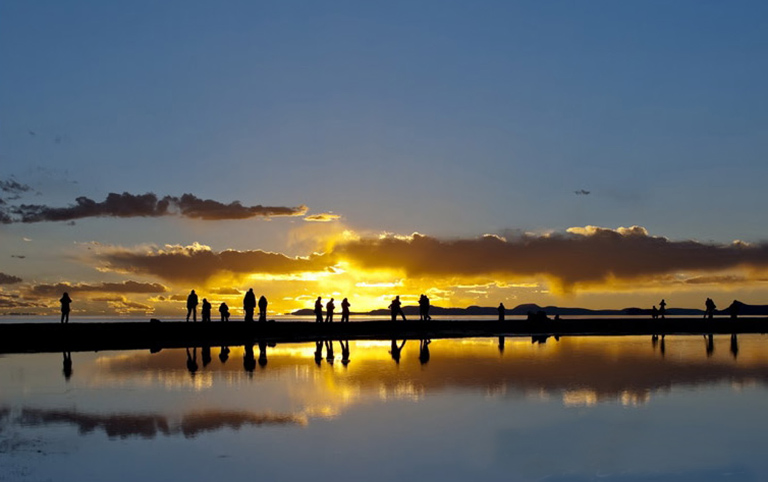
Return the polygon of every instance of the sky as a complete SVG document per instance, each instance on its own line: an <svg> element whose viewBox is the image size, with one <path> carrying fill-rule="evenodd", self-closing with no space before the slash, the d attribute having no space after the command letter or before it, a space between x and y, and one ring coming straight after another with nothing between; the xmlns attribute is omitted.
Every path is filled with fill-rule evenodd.
<svg viewBox="0 0 768 482"><path fill-rule="evenodd" d="M62 291L73 296L73 315L182 316L190 289L217 305L224 301L241 317L242 295L250 288L268 298L273 315L312 307L315 297L349 298L354 312L386 307L396 294L410 305L424 292L438 306L514 306L525 303L596 308L649 307L666 298L667 307L700 307L709 296L723 309L733 300L768 305L768 221L763 194L768 174L768 98L764 88L768 74L768 6L764 2L464 1L300 1L30 2L10 0L0 7L0 313L56 314Z"/></svg>

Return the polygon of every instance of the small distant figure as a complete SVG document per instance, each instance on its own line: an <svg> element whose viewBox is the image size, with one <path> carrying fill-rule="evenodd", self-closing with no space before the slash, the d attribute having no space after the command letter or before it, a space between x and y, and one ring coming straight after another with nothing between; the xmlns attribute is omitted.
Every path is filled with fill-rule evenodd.
<svg viewBox="0 0 768 482"><path fill-rule="evenodd" d="M316 316L316 321L317 323L321 323L323 322L323 318L322 299L319 295L315 303L314 312Z"/></svg>
<svg viewBox="0 0 768 482"><path fill-rule="evenodd" d="M193 322L196 322L196 308L198 304L198 297L193 288L188 296L187 301L187 309L186 322L189 322L190 316L191 314L193 318Z"/></svg>
<svg viewBox="0 0 768 482"><path fill-rule="evenodd" d="M259 299L258 303L259 311L259 322L266 322L267 320L267 312L268 302L265 296L262 295Z"/></svg>
<svg viewBox="0 0 768 482"><path fill-rule="evenodd" d="M420 344L419 359L421 364L425 364L429 361L430 357L429 344L431 344L431 339L421 339Z"/></svg>
<svg viewBox="0 0 768 482"><path fill-rule="evenodd" d="M245 322L254 322L254 313L256 305L256 300L255 295L252 288L250 288L244 297L243 302L243 306L245 314L244 319Z"/></svg>
<svg viewBox="0 0 768 482"><path fill-rule="evenodd" d="M202 304L201 315L201 321L204 322L210 322L211 320L211 315L212 305L208 302L206 298L203 298Z"/></svg>
<svg viewBox="0 0 768 482"><path fill-rule="evenodd" d="M419 299L419 304L420 320L426 321L431 320L431 316L429 315L430 305L430 300L426 295L422 294Z"/></svg>
<svg viewBox="0 0 768 482"><path fill-rule="evenodd" d="M730 314L731 319L737 319L739 314L742 303L737 300L734 300L730 306L728 307L728 311Z"/></svg>
<svg viewBox="0 0 768 482"><path fill-rule="evenodd" d="M659 307L658 314L661 319L665 319L666 309L666 303L664 299L663 298L659 304Z"/></svg>
<svg viewBox="0 0 768 482"><path fill-rule="evenodd" d="M498 321L505 321L505 307L503 303L500 303L497 309L498 311Z"/></svg>
<svg viewBox="0 0 768 482"><path fill-rule="evenodd" d="M391 320L396 321L398 314L401 316L403 321L407 321L403 311L401 307L401 302L398 295L392 301L389 307L391 311Z"/></svg>
<svg viewBox="0 0 768 482"><path fill-rule="evenodd" d="M333 316L335 308L334 299L335 298L331 298L329 302L326 305L326 317L325 321L329 323L333 321Z"/></svg>
<svg viewBox="0 0 768 482"><path fill-rule="evenodd" d="M707 318L712 319L716 308L715 304L711 298L707 298L705 302L705 313L704 317Z"/></svg>
<svg viewBox="0 0 768 482"><path fill-rule="evenodd" d="M64 292L60 300L61 308L61 323L69 323L70 305L72 301L67 292Z"/></svg>
<svg viewBox="0 0 768 482"><path fill-rule="evenodd" d="M351 306L347 298L344 298L341 304L342 309L341 322L349 322L350 312L349 308Z"/></svg>
<svg viewBox="0 0 768 482"><path fill-rule="evenodd" d="M72 366L71 352L63 352L63 373L66 381L69 381L73 373Z"/></svg>
<svg viewBox="0 0 768 482"><path fill-rule="evenodd" d="M658 310L654 304L651 311L652 320L653 319L657 319L659 315L658 312Z"/></svg>
<svg viewBox="0 0 768 482"><path fill-rule="evenodd" d="M219 307L219 311L221 316L221 322L228 322L229 320L230 314L228 305L224 302L222 302Z"/></svg>

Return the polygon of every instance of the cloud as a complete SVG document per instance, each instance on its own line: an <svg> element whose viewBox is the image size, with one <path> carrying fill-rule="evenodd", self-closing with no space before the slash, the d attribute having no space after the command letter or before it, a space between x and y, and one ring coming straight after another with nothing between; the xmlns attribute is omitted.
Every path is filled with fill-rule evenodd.
<svg viewBox="0 0 768 482"><path fill-rule="evenodd" d="M84 196L76 198L75 204L67 207L51 207L44 205L23 204L10 207L0 214L0 222L6 224L14 222L29 223L61 221L70 221L92 217L115 217L119 218L171 216L175 215L188 218L206 220L228 220L278 216L303 216L308 208L303 205L296 207L262 206L244 206L238 200L227 204L212 200L201 199L191 194L185 194L180 197L168 196L160 198L153 193L135 195L125 192L121 194L110 193L104 201L98 202Z"/></svg>
<svg viewBox="0 0 768 482"><path fill-rule="evenodd" d="M22 194L32 190L30 186L20 183L14 179L10 179L8 180L0 180L0 192L5 194L10 195L4 199L0 199L0 204L4 204L4 200L15 200L20 198Z"/></svg>
<svg viewBox="0 0 768 482"><path fill-rule="evenodd" d="M318 213L320 214L315 214L304 217L304 221L313 222L328 222L338 220L341 218L341 215L330 213Z"/></svg>
<svg viewBox="0 0 768 482"><path fill-rule="evenodd" d="M188 246L168 245L163 249L153 249L142 251L137 251L121 248L108 248L97 254L97 259L103 263L102 270L157 276L170 282L200 284L215 276L224 274L237 275L265 274L284 275L327 270L331 267L324 255L312 255L308 257L290 257L283 254L256 250L243 251L231 250L215 252L209 247L197 244Z"/></svg>
<svg viewBox="0 0 768 482"><path fill-rule="evenodd" d="M612 279L631 279L686 271L707 272L741 268L754 269L768 269L768 244L749 245L737 242L729 245L700 243L696 241L673 241L662 237L652 236L642 227L610 229L589 226L569 229L566 233L554 233L543 235L525 235L509 240L495 236L486 236L472 239L442 240L418 234L407 237L388 236L377 239L363 239L337 245L334 250L335 256L363 269L401 269L410 277L501 277L518 278L547 277L562 289L572 289L576 284L608 283Z"/></svg>
<svg viewBox="0 0 768 482"><path fill-rule="evenodd" d="M10 275L0 272L0 285L7 284L12 284L19 283L23 281L22 279L16 276Z"/></svg>
<svg viewBox="0 0 768 482"><path fill-rule="evenodd" d="M163 293L169 291L166 287L158 283L145 283L133 281L126 281L119 283L109 282L93 284L81 283L72 284L68 283L46 284L36 285L30 288L29 294L38 297L59 297L63 292L74 293L94 292L107 293L133 293L146 294Z"/></svg>
<svg viewBox="0 0 768 482"><path fill-rule="evenodd" d="M16 294L8 294L0 293L0 309L23 308L45 308L46 306L40 303L22 300L20 296Z"/></svg>

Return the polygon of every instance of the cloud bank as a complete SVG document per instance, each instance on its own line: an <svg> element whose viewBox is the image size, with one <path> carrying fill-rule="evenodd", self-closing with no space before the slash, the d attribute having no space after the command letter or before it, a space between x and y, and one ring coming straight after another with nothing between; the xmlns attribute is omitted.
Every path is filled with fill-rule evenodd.
<svg viewBox="0 0 768 482"><path fill-rule="evenodd" d="M113 217L120 218L178 216L194 219L207 220L233 220L260 217L267 218L275 216L303 216L307 211L307 207L303 205L295 207L267 206L244 206L238 200L227 204L208 199L201 199L191 194L185 194L180 197L170 196L159 197L153 193L136 195L125 192L121 194L110 193L104 201L98 202L84 196L76 198L75 204L67 207L51 207L46 205L26 204L8 207L0 212L0 222L6 224L69 221L93 217Z"/></svg>
<svg viewBox="0 0 768 482"><path fill-rule="evenodd" d="M150 294L163 293L169 291L166 287L158 283L145 283L133 281L126 281L118 283L110 282L92 284L82 283L71 284L69 283L45 284L36 285L30 288L29 294L38 297L59 297L63 292L74 293L121 293Z"/></svg>
<svg viewBox="0 0 768 482"><path fill-rule="evenodd" d="M16 276L10 275L0 272L0 285L7 284L12 284L19 283L23 281L22 279Z"/></svg>

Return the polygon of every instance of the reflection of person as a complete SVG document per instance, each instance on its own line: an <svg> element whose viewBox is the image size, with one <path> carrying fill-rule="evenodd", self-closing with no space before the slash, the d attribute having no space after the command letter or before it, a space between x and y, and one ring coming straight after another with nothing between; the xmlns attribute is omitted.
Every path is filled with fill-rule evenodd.
<svg viewBox="0 0 768 482"><path fill-rule="evenodd" d="M196 355L196 347L194 347L191 354L188 347L186 349L187 361L186 363L188 371L194 376L199 367L197 362Z"/></svg>
<svg viewBox="0 0 768 482"><path fill-rule="evenodd" d="M252 288L250 288L244 297L243 304L245 315L244 320L247 322L254 322L254 311L256 306L256 302L255 295Z"/></svg>
<svg viewBox="0 0 768 482"><path fill-rule="evenodd" d="M226 346L222 346L220 349L219 358L222 364L226 363L229 357L230 351L230 349Z"/></svg>
<svg viewBox="0 0 768 482"><path fill-rule="evenodd" d="M504 307L503 303L500 303L497 309L498 313L498 320L500 321L504 321L505 319L505 305Z"/></svg>
<svg viewBox="0 0 768 482"><path fill-rule="evenodd" d="M219 307L219 311L221 315L221 321L224 322L228 322L229 320L230 314L228 306L225 302L222 302Z"/></svg>
<svg viewBox="0 0 768 482"><path fill-rule="evenodd" d="M406 319L404 313L401 307L401 302L398 295L392 301L389 307L391 311L391 320L394 321L397 319L398 313L402 318L404 322Z"/></svg>
<svg viewBox="0 0 768 482"><path fill-rule="evenodd" d="M705 340L706 352L707 357L711 357L714 352L714 345L713 334L709 333L711 334L705 335L703 335Z"/></svg>
<svg viewBox="0 0 768 482"><path fill-rule="evenodd" d="M259 322L266 322L267 320L267 312L268 302L266 298L262 295L259 300L258 302L259 310Z"/></svg>
<svg viewBox="0 0 768 482"><path fill-rule="evenodd" d="M72 301L67 292L64 292L62 298L59 300L61 305L61 323L68 323L70 310L70 305Z"/></svg>
<svg viewBox="0 0 768 482"><path fill-rule="evenodd" d="M327 340L325 341L326 353L326 360L329 364L333 364L335 357L333 349L333 341L331 340Z"/></svg>
<svg viewBox="0 0 768 482"><path fill-rule="evenodd" d="M505 347L505 337L503 336L499 336L498 339L498 349L501 355L502 354L503 354Z"/></svg>
<svg viewBox="0 0 768 482"><path fill-rule="evenodd" d="M333 316L335 308L334 300L332 297L329 302L326 305L326 317L325 321L329 323L333 321Z"/></svg>
<svg viewBox="0 0 768 482"><path fill-rule="evenodd" d="M349 322L350 312L349 308L351 306L347 298L344 298L341 304L342 309L341 322Z"/></svg>
<svg viewBox="0 0 768 482"><path fill-rule="evenodd" d="M323 323L322 299L319 295L316 301L314 308L314 312L316 316L316 322L319 323Z"/></svg>
<svg viewBox="0 0 768 482"><path fill-rule="evenodd" d="M430 358L429 345L432 341L428 339L422 339L420 342L420 346L419 359L422 365L428 362Z"/></svg>
<svg viewBox="0 0 768 482"><path fill-rule="evenodd" d="M254 371L256 365L256 361L254 357L253 345L247 344L244 347L244 358L243 363L245 371L251 373Z"/></svg>
<svg viewBox="0 0 768 482"><path fill-rule="evenodd" d="M340 340L339 342L341 347L342 353L342 357L341 361L344 366L347 366L350 362L350 352L349 341L347 340Z"/></svg>
<svg viewBox="0 0 768 482"><path fill-rule="evenodd" d="M314 357L315 363L319 366L317 367L321 366L322 358L323 342L319 340L317 341L316 342L316 349L314 353Z"/></svg>
<svg viewBox="0 0 768 482"><path fill-rule="evenodd" d="M261 368L264 368L267 364L268 360L267 359L267 345L266 341L261 340L263 341L259 341L259 354L258 363Z"/></svg>
<svg viewBox="0 0 768 482"><path fill-rule="evenodd" d="M398 347L397 340L393 339L391 342L390 353L392 358L396 363L400 363L401 352L406 343L407 340L403 340L402 345L401 343Z"/></svg>
<svg viewBox="0 0 768 482"><path fill-rule="evenodd" d="M210 322L211 320L211 313L212 305L208 302L206 298L203 298L202 304L201 315L201 321L204 322Z"/></svg>
<svg viewBox="0 0 768 482"><path fill-rule="evenodd" d="M71 352L63 352L63 373L66 381L69 381L73 373L72 366Z"/></svg>
<svg viewBox="0 0 768 482"><path fill-rule="evenodd" d="M738 342L737 335L738 334L734 333L731 335L730 344L730 350L735 360L736 357L737 359L738 351Z"/></svg>
<svg viewBox="0 0 768 482"><path fill-rule="evenodd" d="M196 322L196 308L198 304L198 297L194 290L192 290L188 296L187 301L187 311L186 320L188 323L191 314L193 318L193 322Z"/></svg>

